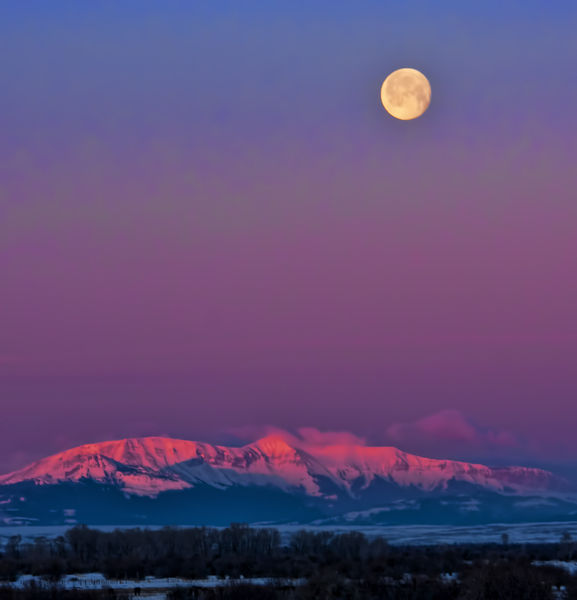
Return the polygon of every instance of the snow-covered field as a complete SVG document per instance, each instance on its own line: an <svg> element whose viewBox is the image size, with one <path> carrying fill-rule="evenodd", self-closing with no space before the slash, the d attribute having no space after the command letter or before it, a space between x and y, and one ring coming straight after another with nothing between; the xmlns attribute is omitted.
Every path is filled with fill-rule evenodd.
<svg viewBox="0 0 577 600"><path fill-rule="evenodd" d="M163 578L147 577L141 580L127 580L108 579L100 573L87 573L66 575L61 578L59 585L65 589L84 589L89 590L111 588L117 590L132 590L137 587L143 590L165 590L178 587L221 587L233 583L241 583L255 585L266 585L272 581L267 578L245 578L234 580L228 578L220 579L216 577L210 577L206 579L199 579L191 580L179 578ZM45 582L41 577L30 575L23 575L9 585L14 588L22 589L33 583L39 585L53 585ZM298 580L290 581L294 584L299 584Z"/></svg>
<svg viewBox="0 0 577 600"><path fill-rule="evenodd" d="M142 580L118 579L108 579L100 573L87 573L83 574L71 574L63 576L58 583L61 588L69 590L102 590L111 589L118 591L137 592L137 596L151 600L166 600L169 590L179 587L213 588L226 586L232 584L265 585L269 584L298 586L304 584L304 580L296 579L244 578L237 579L210 577L203 579L157 578L150 576ZM54 585L38 576L23 575L13 582L4 582L4 584L15 589L24 589L33 584L41 587ZM554 561L533 562L537 566L551 566L564 570L573 575L577 574L577 562ZM459 573L443 573L440 577L441 581L448 584L459 580ZM555 588L558 598L564 598L563 588ZM410 581L411 577L408 573L405 577Z"/></svg>
<svg viewBox="0 0 577 600"><path fill-rule="evenodd" d="M321 527L305 526L307 530L321 531L328 530L340 533L351 531L359 531L370 537L383 536L390 544L403 545L424 545L474 543L500 543L502 534L507 532L510 543L554 543L559 542L563 532L568 531L573 538L577 537L577 521L570 522L522 523L501 523L471 526L425 525L373 526L343 526ZM301 526L288 526L284 525L276 528L286 537L304 527Z"/></svg>
<svg viewBox="0 0 577 600"><path fill-rule="evenodd" d="M236 583L256 585L265 585L275 580L264 578L245 578L234 580L228 578L222 579L211 577L204 579L189 580L178 578L163 578L147 577L142 580L125 580L109 579L99 573L64 575L57 584L66 590L100 590L107 589L133 591L139 589L139 597L149 600L165 600L167 592L171 589L179 587L190 587L209 588L220 587ZM3 584L18 589L24 589L32 584L40 586L54 585L47 582L40 577L31 575L23 575L13 582ZM291 584L298 585L301 580L290 580Z"/></svg>
<svg viewBox="0 0 577 600"><path fill-rule="evenodd" d="M304 529L316 531L333 531L338 532L359 531L370 537L383 536L390 544L424 545L466 543L500 543L502 533L508 533L510 543L553 543L559 541L563 532L567 531L572 535L573 539L577 538L577 521L564 522L499 524L471 526L421 525L385 526L357 526L353 527L341 526L304 526L299 524L289 525L269 525L280 531L285 541L295 532ZM68 527L64 526L49 527L33 526L19 526L17 527L0 527L0 547L6 543L10 536L19 535L26 541L41 536L53 538L64 534ZM104 531L111 531L115 529L125 529L130 527L106 526L94 527ZM150 527L150 529L157 529L160 527Z"/></svg>

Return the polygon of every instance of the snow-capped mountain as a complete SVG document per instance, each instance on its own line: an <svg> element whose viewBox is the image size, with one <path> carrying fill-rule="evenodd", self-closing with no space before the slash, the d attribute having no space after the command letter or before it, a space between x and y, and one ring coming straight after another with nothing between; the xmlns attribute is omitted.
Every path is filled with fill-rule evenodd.
<svg viewBox="0 0 577 600"><path fill-rule="evenodd" d="M0 486L29 481L39 484L88 481L115 485L130 494L154 496L163 491L189 488L202 483L220 489L235 485L270 485L285 489L300 489L309 495L320 495L320 489L314 478L318 475L331 476L328 470L304 452L288 445L278 437L271 436L240 448L225 447L190 441L157 437L139 438L85 445L64 452L38 461L21 470L0 477Z"/></svg>
<svg viewBox="0 0 577 600"><path fill-rule="evenodd" d="M272 435L241 447L231 447L160 437L137 438L84 445L40 460L22 469L0 477L0 498L14 513L14 501L22 508L31 494L33 498L60 488L83 494L90 484L90 490L114 490L127 500L131 498L161 504L160 499L189 498L189 510L204 510L205 497L224 499L223 512L228 501L249 494L254 505L270 493L276 494L279 506L289 497L292 508L297 504L322 512L356 514L382 514L398 509L403 506L413 507L425 498L464 494L469 507L471 495L488 494L497 497L549 497L562 499L570 493L567 483L552 473L538 469L521 467L496 468L458 461L430 459L409 454L393 447L370 447L358 445L300 446L296 443L289 444L281 435ZM12 491L26 488L28 496L16 496Z"/></svg>
<svg viewBox="0 0 577 600"><path fill-rule="evenodd" d="M319 477L352 495L379 479L405 487L412 486L425 490L445 488L449 482L465 482L495 491L525 493L564 490L564 482L548 471L523 467L491 468L483 465L447 460L429 459L409 454L392 447L328 446L305 450L290 445L279 436L273 435L239 448L220 446L197 442L159 437L138 438L84 445L40 460L22 469L0 477L0 486L29 481L39 484L90 481L116 485L129 494L154 496L163 491L188 488L201 484L222 488L234 485L271 485L286 489L299 489L308 495L323 496Z"/></svg>

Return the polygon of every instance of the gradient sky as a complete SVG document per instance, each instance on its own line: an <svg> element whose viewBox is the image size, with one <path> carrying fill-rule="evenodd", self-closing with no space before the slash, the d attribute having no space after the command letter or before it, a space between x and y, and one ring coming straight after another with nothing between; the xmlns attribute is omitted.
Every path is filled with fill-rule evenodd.
<svg viewBox="0 0 577 600"><path fill-rule="evenodd" d="M158 434L227 442L241 431L255 431L269 425L351 431L373 443L389 443L429 455L536 463L577 462L577 41L577 3L573 0L393 2L307 1L67 1L13 0L0 6L0 472L78 443L135 435ZM433 86L432 106L420 120L402 123L389 117L380 106L379 85L390 71L406 65L424 71Z"/></svg>

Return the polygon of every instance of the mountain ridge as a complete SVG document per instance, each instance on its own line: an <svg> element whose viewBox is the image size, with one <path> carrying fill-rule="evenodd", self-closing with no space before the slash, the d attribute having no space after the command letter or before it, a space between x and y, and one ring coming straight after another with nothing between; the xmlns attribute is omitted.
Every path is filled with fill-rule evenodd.
<svg viewBox="0 0 577 600"><path fill-rule="evenodd" d="M354 494L354 489L366 489L377 479L389 481L402 487L414 486L426 491L446 487L449 481L465 482L502 493L562 493L568 490L568 482L548 471L529 467L490 467L482 464L422 457L389 446L379 447L348 444L310 447L288 443L281 435L273 434L240 447L226 446L159 436L130 438L83 445L46 457L0 477L0 487L28 481L41 485L88 480L117 486L128 494L154 496L164 491L193 487L201 483L223 488L233 485L271 485L286 489L297 489L311 496L324 497L319 478L328 481L348 495Z"/></svg>
<svg viewBox="0 0 577 600"><path fill-rule="evenodd" d="M350 443L342 444L312 445L275 434L238 447L162 437L129 438L79 446L44 458L0 477L0 525L68 525L78 523L110 525L227 525L232 522L307 523L336 526L399 524L473 524L500 522L575 520L577 513L577 497L566 481L548 471L526 467L490 467L481 464L428 458L407 453L393 447L373 447Z"/></svg>

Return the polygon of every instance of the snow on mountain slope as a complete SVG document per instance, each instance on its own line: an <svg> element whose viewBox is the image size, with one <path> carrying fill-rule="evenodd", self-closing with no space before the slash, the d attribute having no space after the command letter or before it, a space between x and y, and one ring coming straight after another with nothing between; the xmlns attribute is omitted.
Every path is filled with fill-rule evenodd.
<svg viewBox="0 0 577 600"><path fill-rule="evenodd" d="M162 491L184 489L203 484L222 489L235 485L250 486L270 485L285 490L299 490L311 496L324 497L321 480L328 481L345 493L356 494L380 479L404 487L412 486L427 491L443 489L451 482L464 482L497 492L535 493L563 491L563 481L546 471L521 467L493 468L482 465L455 461L430 459L408 454L392 447L370 447L355 445L320 446L306 451L288 444L280 435L272 435L242 447L228 447L190 441L158 437L138 438L84 445L40 460L20 470L0 477L0 486L29 481L45 485L61 482L76 482L88 480L116 486L129 494L155 496Z"/></svg>
<svg viewBox="0 0 577 600"><path fill-rule="evenodd" d="M123 458L121 453L110 442L100 448L98 444L78 447L40 460L19 471L0 477L0 485L12 484L24 481L32 481L42 484L51 484L68 481L73 482L88 480L114 485L123 489L129 493L155 494L162 491L187 487L183 481L169 473L164 473L146 465L146 458L139 464L134 457L124 462L112 457Z"/></svg>
<svg viewBox="0 0 577 600"><path fill-rule="evenodd" d="M424 490L443 488L451 481L465 482L502 492L509 489L522 493L539 490L560 491L564 488L564 482L551 473L540 469L521 467L491 468L484 465L457 461L432 459L409 454L393 447L337 446L324 446L318 450L316 457L323 462L333 474L350 485L354 481L360 481L362 488L366 488L377 478L391 480L402 486L416 486Z"/></svg>
<svg viewBox="0 0 577 600"><path fill-rule="evenodd" d="M206 484L221 488L233 485L271 485L285 489L299 488L311 495L319 495L319 487L315 480L315 475L320 474L330 477L330 473L302 451L291 447L278 437L271 436L240 448L233 448L189 441L157 437L139 438L85 445L42 459L18 471L0 477L0 485L7 485L27 481L33 481L39 484L88 480L117 485L127 492L142 495L155 495L161 491L191 487L198 484Z"/></svg>

